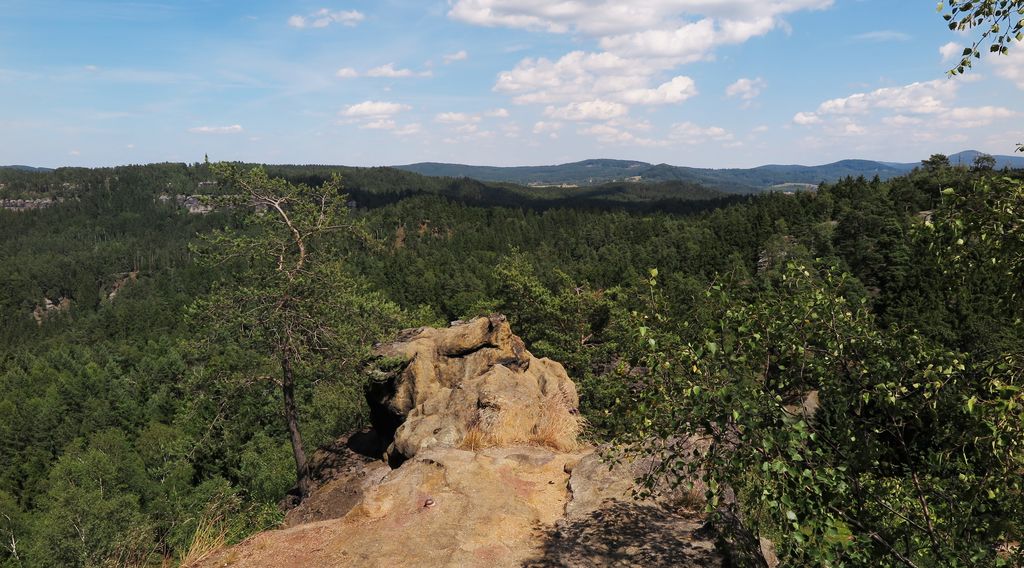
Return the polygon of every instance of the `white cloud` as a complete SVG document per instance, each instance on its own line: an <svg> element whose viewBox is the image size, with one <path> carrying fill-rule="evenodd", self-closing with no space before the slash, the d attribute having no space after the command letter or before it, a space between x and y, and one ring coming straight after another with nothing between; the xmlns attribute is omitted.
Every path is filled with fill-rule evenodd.
<svg viewBox="0 0 1024 568"><path fill-rule="evenodd" d="M74 150L69 151L69 155L74 156L80 156L81 154L80 150L76 149L72 149Z"/></svg>
<svg viewBox="0 0 1024 568"><path fill-rule="evenodd" d="M957 84L953 81L940 79L926 82L917 82L902 86L882 88L868 93L857 93L847 97L832 99L821 103L817 111L818 115L831 114L861 114L877 109L884 109L915 114L936 114L944 111L948 100L955 95Z"/></svg>
<svg viewBox="0 0 1024 568"><path fill-rule="evenodd" d="M461 61L468 59L468 52L465 50L461 50L454 53L444 55L443 60L444 64L450 64L454 62Z"/></svg>
<svg viewBox="0 0 1024 568"><path fill-rule="evenodd" d="M794 115L793 123L809 127L842 145L847 138L856 137L868 143L874 140L902 140L908 143L933 145L940 140L951 143L967 129L986 127L998 123L1009 123L1023 113L999 106L962 106L957 104L958 90L962 82L943 79L878 89L823 101L814 112L801 112Z"/></svg>
<svg viewBox="0 0 1024 568"><path fill-rule="evenodd" d="M903 115L896 115L892 116L882 118L882 123L889 126L901 127L914 126L920 125L924 123L924 120L920 118Z"/></svg>
<svg viewBox="0 0 1024 568"><path fill-rule="evenodd" d="M369 77L384 78L404 78L418 76L429 76L433 74L430 71L418 72L408 69L400 68L396 68L392 62L384 65L373 68L366 71L365 75Z"/></svg>
<svg viewBox="0 0 1024 568"><path fill-rule="evenodd" d="M672 125L670 133L670 138L679 142L687 144L691 144L705 143L709 141L722 142L729 142L733 140L733 135L728 131L723 128L715 126L707 127L700 126L691 122L683 122Z"/></svg>
<svg viewBox="0 0 1024 568"><path fill-rule="evenodd" d="M852 37L857 41L880 43L887 42L906 42L911 40L913 37L906 33L892 30L879 30L858 34Z"/></svg>
<svg viewBox="0 0 1024 568"><path fill-rule="evenodd" d="M605 144L627 144L633 146L661 146L666 145L666 141L659 141L647 138L637 136L632 133L609 124L597 124L579 130L579 134L593 136L599 142Z"/></svg>
<svg viewBox="0 0 1024 568"><path fill-rule="evenodd" d="M395 129L397 125L394 120L387 118L380 118L366 122L359 126L359 128L364 129L391 130Z"/></svg>
<svg viewBox="0 0 1024 568"><path fill-rule="evenodd" d="M820 123L821 119L815 113L803 112L798 112L793 118L793 123L800 125L808 125Z"/></svg>
<svg viewBox="0 0 1024 568"><path fill-rule="evenodd" d="M359 76L359 73L354 69L350 67L340 68L335 74L337 78L355 78Z"/></svg>
<svg viewBox="0 0 1024 568"><path fill-rule="evenodd" d="M682 102L698 94L695 83L690 77L678 76L654 89L634 89L621 92L617 96L625 102L635 104L666 104Z"/></svg>
<svg viewBox="0 0 1024 568"><path fill-rule="evenodd" d="M485 112L485 116L496 118L507 118L511 115L508 110L504 108L498 108Z"/></svg>
<svg viewBox="0 0 1024 568"><path fill-rule="evenodd" d="M522 60L514 69L500 73L494 90L514 96L513 101L517 104L546 104L588 101L596 97L621 99L626 92L650 88L650 78L657 71L642 62L628 60L609 53L589 53L574 51L555 61L542 58Z"/></svg>
<svg viewBox="0 0 1024 568"><path fill-rule="evenodd" d="M867 132L865 128L851 121L843 124L842 129L843 127L842 133L848 135L862 135Z"/></svg>
<svg viewBox="0 0 1024 568"><path fill-rule="evenodd" d="M744 100L749 101L755 99L767 85L761 77L753 79L745 78L741 78L727 87L725 92L728 97L733 98L738 97Z"/></svg>
<svg viewBox="0 0 1024 568"><path fill-rule="evenodd" d="M1007 55L993 55L989 57L996 68L996 74L1014 83L1020 89L1024 90L1024 45L1011 49Z"/></svg>
<svg viewBox="0 0 1024 568"><path fill-rule="evenodd" d="M943 62L948 62L961 55L965 49L963 45L952 41L945 44L938 49Z"/></svg>
<svg viewBox="0 0 1024 568"><path fill-rule="evenodd" d="M188 132L192 133L207 134L231 134L240 133L244 130L241 125L235 124L236 125L224 126L202 126L189 128Z"/></svg>
<svg viewBox="0 0 1024 568"><path fill-rule="evenodd" d="M496 26L547 31L553 33L578 33L595 36L611 35L676 25L681 21L691 20L694 16L705 16L731 22L746 22L763 18L774 18L799 10L824 8L832 5L832 0L647 0L643 2L624 2L620 0L580 0L560 2L538 0L455 0L449 14L452 18L472 24L492 27Z"/></svg>
<svg viewBox="0 0 1024 568"><path fill-rule="evenodd" d="M365 101L360 103L348 106L339 113L344 117L359 118L382 117L394 115L412 109L409 105L397 103L377 101Z"/></svg>
<svg viewBox="0 0 1024 568"><path fill-rule="evenodd" d="M628 108L624 104L598 99L570 104L560 107L548 106L544 112L546 117L562 120L580 121L595 120L606 120L622 116L628 112Z"/></svg>
<svg viewBox="0 0 1024 568"><path fill-rule="evenodd" d="M348 11L331 11L326 8L322 8L308 15L292 15L287 22L289 26L300 29L309 27L316 28L324 28L335 23L351 27L354 26L365 19L365 15L360 12L354 10Z"/></svg>
<svg viewBox="0 0 1024 568"><path fill-rule="evenodd" d="M538 121L534 125L532 131L535 134L554 133L562 129L563 124L559 122Z"/></svg>
<svg viewBox="0 0 1024 568"><path fill-rule="evenodd" d="M601 50L593 52L574 51L555 59L541 58L523 58L515 67L500 74L493 90L511 96L514 103L554 105L583 104L596 98L621 104L660 104L682 102L698 93L691 79L672 72L676 67L691 62L710 59L719 46L742 43L775 30L787 28L782 16L802 10L829 8L834 0L647 0L643 2L624 2L620 0L450 0L449 17L475 25L536 30L560 34L575 34L597 42Z"/></svg>
<svg viewBox="0 0 1024 568"><path fill-rule="evenodd" d="M417 123L412 123L397 128L393 130L393 134L401 137L414 135L419 133L423 130L421 124Z"/></svg>
<svg viewBox="0 0 1024 568"><path fill-rule="evenodd" d="M987 126L997 120L1007 119L1017 117L1020 113L1002 107L986 106L980 107L966 107L954 108L949 111L945 118L962 128L971 128L983 126Z"/></svg>
<svg viewBox="0 0 1024 568"><path fill-rule="evenodd" d="M479 116L466 113L456 112L447 112L436 115L435 120L440 123L457 124L473 122L479 122L480 118Z"/></svg>

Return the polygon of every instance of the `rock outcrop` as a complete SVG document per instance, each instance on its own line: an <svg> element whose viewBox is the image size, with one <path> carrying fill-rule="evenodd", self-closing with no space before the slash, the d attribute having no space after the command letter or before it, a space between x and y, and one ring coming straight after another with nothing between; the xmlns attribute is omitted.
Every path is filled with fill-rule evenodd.
<svg viewBox="0 0 1024 568"><path fill-rule="evenodd" d="M387 454L393 461L411 458L424 449L437 446L475 448L521 444L539 444L565 451L575 449L581 424L577 391L561 364L545 358L535 358L512 332L504 317L496 315L467 322L457 322L447 329L424 328L403 332L396 341L377 347L375 351L380 358L372 373L368 396L374 429L393 439Z"/></svg>
<svg viewBox="0 0 1024 568"><path fill-rule="evenodd" d="M424 328L402 332L396 341L378 347L368 391L375 429L319 451L314 457L315 490L289 514L284 529L261 533L202 562L203 567L483 567L722 566L701 517L672 495L655 502L634 500L632 480L643 463L629 462L610 468L593 448L577 442L580 424L576 388L559 363L533 357L501 316L456 323L446 330ZM377 460L357 456L350 448L381 453ZM393 468L382 458L385 454L401 464Z"/></svg>

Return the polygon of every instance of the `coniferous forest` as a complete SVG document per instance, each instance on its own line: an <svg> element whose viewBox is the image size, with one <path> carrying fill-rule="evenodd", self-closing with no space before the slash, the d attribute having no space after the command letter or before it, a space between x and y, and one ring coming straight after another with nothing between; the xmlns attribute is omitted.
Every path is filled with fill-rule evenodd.
<svg viewBox="0 0 1024 568"><path fill-rule="evenodd" d="M230 543L281 521L280 503L296 486L295 461L275 376L280 344L249 328L241 307L281 292L255 253L275 252L267 211L237 197L254 178L299 200L321 189L346 229L316 235L317 273L287 292L310 300L293 317L314 319L327 333L293 354L297 423L308 452L367 424L363 367L373 343L410 327L503 312L534 354L561 361L578 385L589 438L598 443L614 440L666 456L648 483L684 476L672 438L681 432L706 432L715 442L702 464L710 511L733 493L745 519L775 543L786 566L1018 566L1024 515L1024 172L953 166L935 155L909 174L889 180L848 178L795 194L724 195L692 184L636 184L574 191L421 176L393 170L269 165L264 174L197 163L36 172L0 169L1 199L53 199L46 207L0 213L0 566L158 566L181 561L203 531L220 531ZM815 418L779 409L802 406L813 393ZM184 196L208 210L191 213Z"/></svg>

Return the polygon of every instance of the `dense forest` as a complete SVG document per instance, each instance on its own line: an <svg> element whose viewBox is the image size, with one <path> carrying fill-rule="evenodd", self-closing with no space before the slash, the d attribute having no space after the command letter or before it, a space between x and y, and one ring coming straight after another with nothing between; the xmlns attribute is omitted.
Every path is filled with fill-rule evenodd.
<svg viewBox="0 0 1024 568"><path fill-rule="evenodd" d="M340 173L347 231L326 236L318 251L332 260L309 296L332 291L318 315L331 340L295 371L298 414L307 449L320 446L366 423L362 366L371 344L402 329L501 311L534 353L563 362L579 387L591 438L666 453L659 479L683 475L671 439L681 431L701 431L717 437L704 468L712 511L730 488L753 529L775 540L787 566L974 566L1021 563L1024 384L1024 172L955 166L935 155L910 173L889 180L848 178L797 194L724 195L692 183L612 184L581 189L523 187L458 178L431 178L389 168L266 167L277 188L322 188ZM269 357L256 341L238 340L233 310L260 293L255 264L243 255L221 255L225 235L246 246L260 243L261 213L237 198L239 189L207 164L161 164L103 169L1 170L0 198L54 199L47 207L0 214L0 566L154 566L186 560L193 543L214 531L231 542L281 521L279 504L297 483L292 449ZM191 214L176 197L198 195L213 211ZM821 402L813 418L782 408L800 407L811 393Z"/></svg>

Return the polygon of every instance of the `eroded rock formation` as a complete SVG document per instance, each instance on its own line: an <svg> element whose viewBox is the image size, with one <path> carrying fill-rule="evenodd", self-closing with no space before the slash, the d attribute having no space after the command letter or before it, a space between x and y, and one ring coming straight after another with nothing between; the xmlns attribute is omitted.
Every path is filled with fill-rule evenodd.
<svg viewBox="0 0 1024 568"><path fill-rule="evenodd" d="M368 396L374 428L393 440L388 449L388 456L399 461L413 457L421 450L434 446L475 448L519 444L540 444L559 450L571 450L576 447L580 426L577 391L561 364L545 358L535 358L512 332L504 316L495 315L457 323L446 329L424 328L403 332L396 341L378 346L376 352L380 358L372 370Z"/></svg>
<svg viewBox="0 0 1024 568"><path fill-rule="evenodd" d="M609 468L593 447L578 444L577 390L560 364L532 356L501 315L454 323L449 329L407 329L394 341L378 347L368 394L377 431L357 435L317 452L313 459L315 488L307 499L289 513L284 529L261 533L232 548L222 550L199 565L206 567L485 567L722 566L722 561L700 516L674 495L652 502L639 502L632 495L634 477L647 465L634 461ZM348 449L400 458L401 465L391 468L385 460L357 456Z"/></svg>

